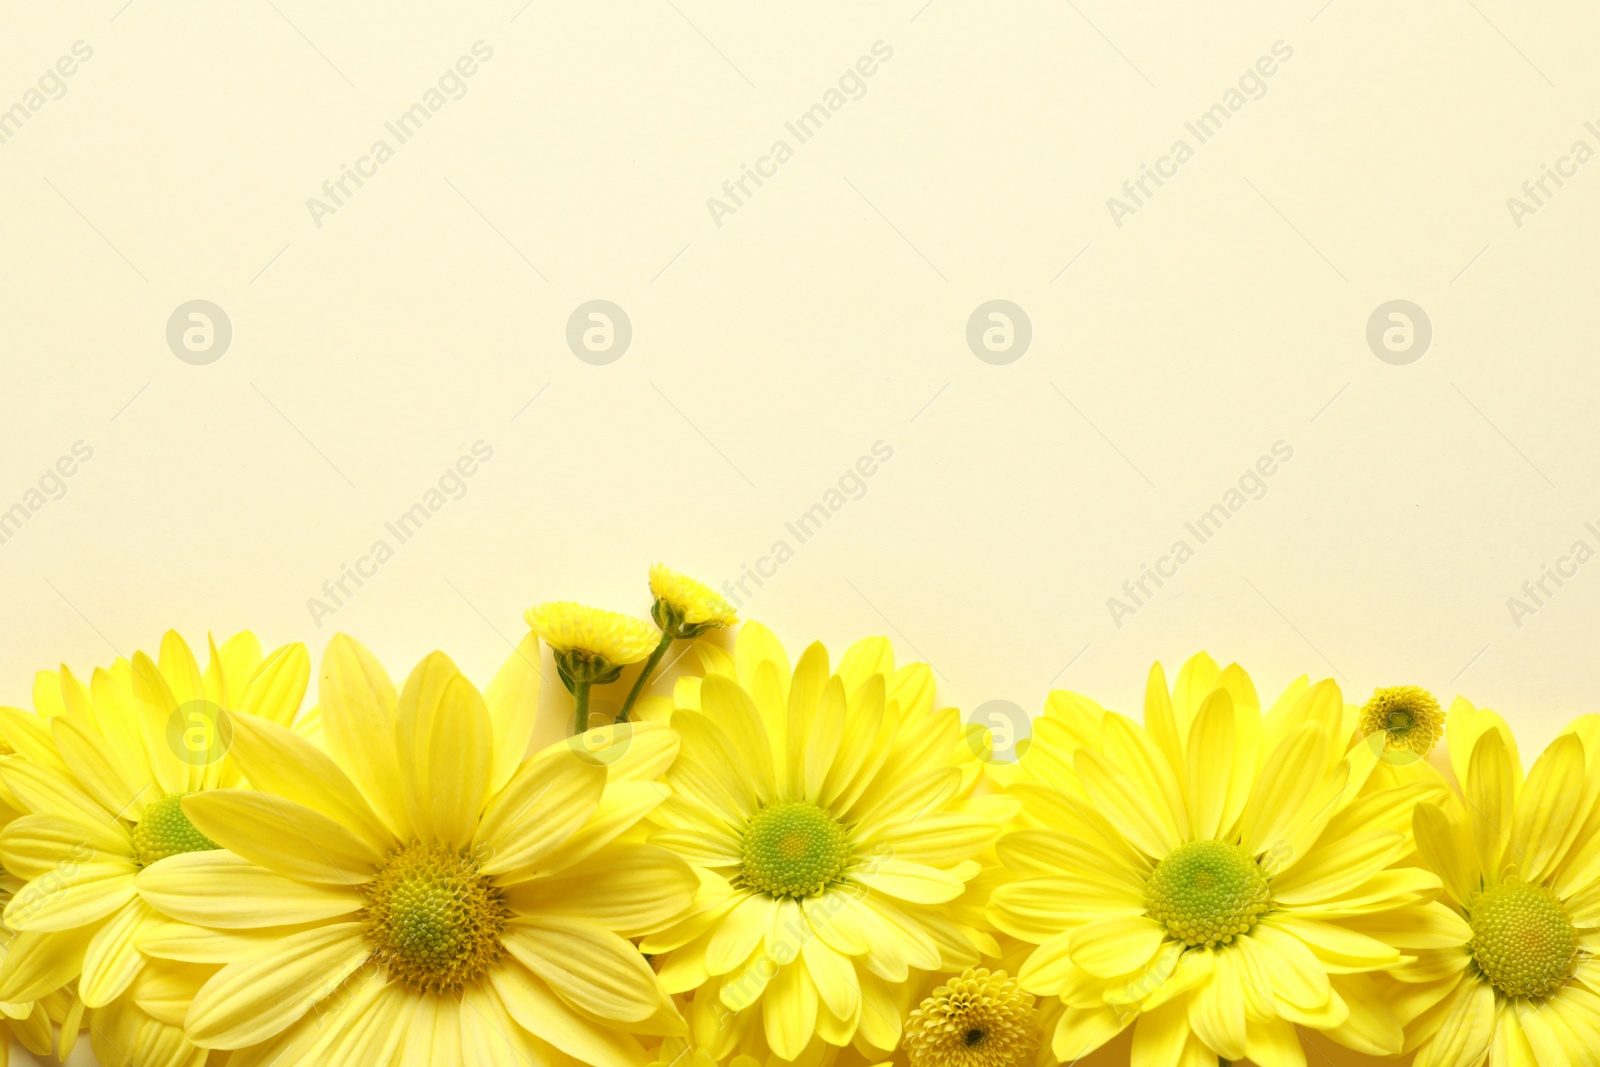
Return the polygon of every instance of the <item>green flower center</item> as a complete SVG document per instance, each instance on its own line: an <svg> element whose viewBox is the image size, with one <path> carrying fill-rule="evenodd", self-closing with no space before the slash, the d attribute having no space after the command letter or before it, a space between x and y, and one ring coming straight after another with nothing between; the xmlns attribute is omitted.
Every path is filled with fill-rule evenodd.
<svg viewBox="0 0 1600 1067"><path fill-rule="evenodd" d="M136 863L143 867L170 856L185 853L217 850L221 847L201 833L192 823L183 811L181 800L185 794L172 794L161 797L146 807L144 815L133 828L132 835Z"/></svg>
<svg viewBox="0 0 1600 1067"><path fill-rule="evenodd" d="M1249 931L1270 906L1270 889L1264 873L1252 857L1236 844L1208 839L1186 843L1162 859L1148 879L1146 889L1148 914L1166 925L1172 936L1188 945L1212 947Z"/></svg>
<svg viewBox="0 0 1600 1067"><path fill-rule="evenodd" d="M1402 710L1394 710L1389 713L1387 719L1387 731L1403 733L1410 730L1414 724L1414 717L1410 712Z"/></svg>
<svg viewBox="0 0 1600 1067"><path fill-rule="evenodd" d="M1542 887L1511 879L1485 890L1471 903L1470 924L1473 931L1472 952L1480 971L1497 990L1509 997L1544 997L1554 992L1572 975L1578 954L1578 936L1572 920L1554 894Z"/></svg>
<svg viewBox="0 0 1600 1067"><path fill-rule="evenodd" d="M744 832L739 879L743 886L776 897L810 897L821 893L841 879L852 854L847 831L830 813L806 801L792 801L761 808L749 821Z"/></svg>
<svg viewBox="0 0 1600 1067"><path fill-rule="evenodd" d="M441 844L413 842L393 852L372 881L361 887L367 903L360 913L373 958L385 967L391 977L416 992L434 994L458 993L481 978L505 953L500 939L510 913L499 892L470 856Z"/></svg>

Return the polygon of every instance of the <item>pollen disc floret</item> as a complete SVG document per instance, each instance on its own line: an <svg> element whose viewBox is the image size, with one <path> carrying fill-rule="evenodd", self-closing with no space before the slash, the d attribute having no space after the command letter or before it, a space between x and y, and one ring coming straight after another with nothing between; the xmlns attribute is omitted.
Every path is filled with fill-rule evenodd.
<svg viewBox="0 0 1600 1067"><path fill-rule="evenodd" d="M393 852L373 880L362 888L367 902L361 913L366 938L372 947L372 957L405 986L422 993L456 993L480 979L504 954L500 937L510 913L499 892L468 855L442 844L413 842Z"/></svg>
<svg viewBox="0 0 1600 1067"><path fill-rule="evenodd" d="M146 807L144 815L133 828L132 835L136 862L142 867L167 857L183 853L219 850L219 846L199 831L190 821L181 806L182 794L171 794L162 797Z"/></svg>
<svg viewBox="0 0 1600 1067"><path fill-rule="evenodd" d="M1270 906L1270 888L1258 863L1240 846L1224 841L1206 840L1184 843L1161 860L1147 881L1146 892L1149 915L1165 924L1172 936L1188 945L1212 947L1249 931Z"/></svg>
<svg viewBox="0 0 1600 1067"><path fill-rule="evenodd" d="M937 988L910 1013L905 1023L903 1043L911 1067L1022 1067L1031 1062L1041 1040L1035 1017L1034 999L1003 971L970 968Z"/></svg>
<svg viewBox="0 0 1600 1067"><path fill-rule="evenodd" d="M1427 690L1413 686L1378 688L1361 710L1359 728L1364 735L1384 733L1387 748L1405 750L1420 756L1427 756L1443 733L1444 715L1436 699Z"/></svg>
<svg viewBox="0 0 1600 1067"><path fill-rule="evenodd" d="M743 835L740 880L745 887L775 897L807 897L819 894L841 879L852 855L848 832L829 812L807 801L789 801L764 807L749 819Z"/></svg>
<svg viewBox="0 0 1600 1067"><path fill-rule="evenodd" d="M1555 895L1543 887L1511 879L1487 889L1475 898L1470 909L1470 924L1474 935L1470 946L1479 970L1496 989L1508 997L1544 997L1556 991L1572 974L1577 961L1579 944L1577 932L1571 919Z"/></svg>

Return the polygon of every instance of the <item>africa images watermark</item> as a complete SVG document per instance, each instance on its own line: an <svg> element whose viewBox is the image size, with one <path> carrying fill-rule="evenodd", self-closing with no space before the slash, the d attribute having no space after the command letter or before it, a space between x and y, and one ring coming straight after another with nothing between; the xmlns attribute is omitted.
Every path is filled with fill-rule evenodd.
<svg viewBox="0 0 1600 1067"><path fill-rule="evenodd" d="M1525 200L1516 196L1508 197L1506 203L1512 223L1519 229L1524 226L1527 217L1535 214L1548 203L1565 184L1564 179L1570 180L1578 175L1580 167L1596 157L1596 149L1587 141L1581 138L1574 141L1566 154L1557 158L1553 164L1541 164L1540 175L1523 182L1521 190ZM1594 121L1587 121L1583 129L1600 144L1600 126Z"/></svg>
<svg viewBox="0 0 1600 1067"><path fill-rule="evenodd" d="M1538 576L1525 580L1520 589L1521 596L1507 597L1506 605L1515 627L1521 629L1527 616L1536 614L1551 601L1570 580L1578 576L1581 567L1596 557L1597 552L1588 539L1581 537L1571 545L1566 553L1555 559L1554 564L1542 563ZM1583 528L1587 536L1600 543L1600 526L1594 521L1586 521Z"/></svg>
<svg viewBox="0 0 1600 1067"><path fill-rule="evenodd" d="M1185 129L1195 142L1192 146L1188 139L1181 137L1174 141L1167 154L1158 157L1153 165L1141 163L1139 176L1123 182L1122 191L1126 199L1113 196L1106 201L1112 222L1120 229L1126 217L1138 213L1165 183L1178 175L1180 167L1195 157L1197 148L1212 139L1234 115L1240 112L1250 101L1262 99L1268 92L1267 79L1275 76L1281 63L1287 63L1294 55L1294 49L1282 39L1270 45L1269 54L1261 55L1222 95L1219 102L1213 104L1193 120L1184 123Z"/></svg>
<svg viewBox="0 0 1600 1067"><path fill-rule="evenodd" d="M376 539L366 553L351 563L340 563L338 575L324 582L321 589L322 597L312 596L305 601L312 620L320 629L325 618L338 612L371 580L378 575L380 567L396 556L398 548L412 540L432 517L442 511L449 502L462 500L468 492L468 482L494 455L493 447L480 439L439 476L435 484L427 489L419 500L393 520L384 522L385 533L393 538L393 544L386 536Z"/></svg>
<svg viewBox="0 0 1600 1067"><path fill-rule="evenodd" d="M394 158L398 148L413 139L433 116L443 110L448 103L462 99L468 92L468 79L478 73L481 65L494 57L494 49L482 39L470 45L470 54L463 54L437 78L436 84L425 90L420 99L384 126L393 143L381 136L371 144L368 153L356 159L355 164L341 164L338 175L322 183L322 197L312 196L305 201L315 228L321 229L326 217L338 213L369 180L376 177L380 167Z"/></svg>
<svg viewBox="0 0 1600 1067"><path fill-rule="evenodd" d="M709 197L706 203L712 220L720 230L726 217L734 214L747 203L768 179L774 178L782 165L794 157L797 147L810 141L834 115L840 112L849 102L863 98L868 90L867 79L873 77L894 55L894 49L882 39L871 45L870 54L861 56L838 77L835 87L828 88L818 101L791 121L785 122L784 128L795 144L784 138L776 139L765 154L757 158L753 167L742 163L739 175L722 183L722 196Z"/></svg>
<svg viewBox="0 0 1600 1067"><path fill-rule="evenodd" d="M1269 492L1268 480L1293 458L1294 450L1286 441L1278 440L1222 494L1221 498L1193 520L1183 523L1188 537L1181 537L1172 544L1167 553L1157 558L1153 564L1141 564L1139 575L1122 584L1123 597L1113 596L1107 599L1106 606L1115 625L1120 629L1125 619L1135 614L1153 600L1156 590L1178 574L1180 568L1195 557L1199 548L1213 539L1234 515L1242 511L1249 503L1263 499Z"/></svg>
<svg viewBox="0 0 1600 1067"><path fill-rule="evenodd" d="M0 110L0 146L8 143L19 134L26 123L49 103L60 100L68 94L68 80L77 73L81 66L94 56L94 48L80 39L73 43L69 53L61 56L37 78L35 84L24 91L17 102Z"/></svg>
<svg viewBox="0 0 1600 1067"><path fill-rule="evenodd" d="M71 445L68 453L61 456L41 474L34 485L25 490L18 501L0 511L0 544L9 543L29 520L51 503L63 499L69 491L68 480L95 456L93 447L81 439Z"/></svg>
<svg viewBox="0 0 1600 1067"><path fill-rule="evenodd" d="M868 454L861 455L822 495L820 499L792 520L784 523L784 529L794 540L793 544L786 538L777 538L767 553L757 558L753 565L742 563L739 578L724 580L721 588L735 608L740 608L769 580L777 575L781 567L795 557L798 548L813 539L830 519L852 502L864 498L868 491L868 482L894 455L894 448L882 440L873 443ZM749 587L753 581L755 590Z"/></svg>

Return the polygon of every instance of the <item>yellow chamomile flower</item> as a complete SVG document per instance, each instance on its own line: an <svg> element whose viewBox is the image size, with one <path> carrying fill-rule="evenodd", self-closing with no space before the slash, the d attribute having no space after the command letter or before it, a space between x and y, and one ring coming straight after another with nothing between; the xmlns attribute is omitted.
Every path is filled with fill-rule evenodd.
<svg viewBox="0 0 1600 1067"><path fill-rule="evenodd" d="M679 758L665 778L674 793L651 817L661 828L648 839L683 856L697 868L702 885L689 916L641 942L643 950L658 955L662 982L673 993L691 992L743 1055L790 1061L854 1042L886 1052L898 1043L903 1013L896 988L915 971L957 971L975 964L992 938L961 922L950 907L980 870L979 856L992 846L1015 803L1003 796L971 797L981 766L954 708L935 711L933 675L924 663L895 668L888 640L874 638L852 645L833 672L824 647L812 644L794 667L770 630L747 622L731 656L712 645L700 645L705 676L678 680L671 723L683 739Z"/></svg>
<svg viewBox="0 0 1600 1067"><path fill-rule="evenodd" d="M1592 1061L1600 1046L1600 842L1600 715L1580 718L1543 752L1524 779L1514 739L1500 716L1457 699L1448 716L1449 755L1463 794L1416 806L1415 841L1423 864L1443 880L1444 896L1432 921L1410 931L1416 960L1394 972L1393 997L1407 1030L1407 1049L1416 1048L1415 1067L1563 1067Z"/></svg>
<svg viewBox="0 0 1600 1067"><path fill-rule="evenodd" d="M1361 733L1370 738L1382 737L1382 744L1391 757L1396 753L1413 760L1426 758L1443 735L1445 717L1436 699L1427 690L1413 686L1377 688L1361 710L1358 726Z"/></svg>
<svg viewBox="0 0 1600 1067"><path fill-rule="evenodd" d="M1041 1044L1035 1009L1035 998L1004 972L983 968L970 968L935 988L907 1017L902 1042L910 1067L1028 1067Z"/></svg>
<svg viewBox="0 0 1600 1067"><path fill-rule="evenodd" d="M1000 930L1038 946L1019 970L1021 988L1064 1005L1050 1040L1057 1059L1073 1061L1133 1024L1132 1067L1215 1067L1219 1057L1270 1067L1304 1067L1305 1057L1295 1027L1307 1026L1370 1055L1398 1053L1403 1035L1372 974L1402 963L1400 931L1427 916L1440 881L1420 868L1395 868L1412 850L1408 819L1416 797L1437 795L1442 786L1423 781L1362 793L1378 756L1365 744L1347 748L1355 726L1333 681L1296 680L1264 715L1250 678L1235 664L1222 671L1203 653L1185 664L1171 693L1158 663L1148 677L1144 726L1083 699L1064 699L1034 724L1033 741L1009 790L1023 801L1022 828L1001 838L997 853L1012 879L993 890L988 915Z"/></svg>
<svg viewBox="0 0 1600 1067"><path fill-rule="evenodd" d="M711 630L731 627L738 622L736 611L725 599L697 580L667 568L663 563L657 563L650 568L649 582L653 598L651 614L660 631L660 638L634 682L621 708L617 721L625 721L665 653L675 640L692 640Z"/></svg>
<svg viewBox="0 0 1600 1067"><path fill-rule="evenodd" d="M649 568L649 584L654 600L652 616L663 631L672 630L679 639L691 639L710 629L729 628L738 622L736 610L720 595L696 579L672 570L660 562Z"/></svg>
<svg viewBox="0 0 1600 1067"><path fill-rule="evenodd" d="M588 728L588 699L591 685L615 682L624 666L648 659L660 641L662 635L647 623L631 616L570 602L549 602L530 608L525 614L526 622L535 634L551 647L560 678L576 700L575 730L581 734Z"/></svg>
<svg viewBox="0 0 1600 1067"><path fill-rule="evenodd" d="M635 1035L682 1033L685 1023L630 939L665 926L692 902L696 880L691 868L668 851L624 838L667 792L654 780L675 755L678 740L669 728L651 722L611 728L604 746L562 742L525 759L538 695L537 639L527 636L482 696L441 652L425 657L398 692L380 663L359 643L339 634L325 651L318 684L324 749L263 718L237 715L233 755L255 790L215 790L184 798L183 809L195 827L227 851L185 852L143 870L140 893L191 931L166 943L221 966L194 994L185 1019L188 1037L203 1048L235 1050L227 1067L343 1063L390 1067L560 1063L564 1054L598 1067L644 1067L648 1057Z"/></svg>
<svg viewBox="0 0 1600 1067"><path fill-rule="evenodd" d="M0 1002L32 1001L76 981L76 1002L87 1009L92 1041L102 1063L179 1064L206 1058L184 1039L180 1023L164 1000L175 976L168 965L145 956L141 942L167 921L137 890L138 875L170 857L217 848L184 816L181 797L239 783L238 771L228 753L232 714L249 711L286 725L293 720L308 682L309 659L302 645L286 646L264 658L258 640L248 631L212 647L204 672L182 637L171 631L162 640L158 663L142 652L95 671L86 686L68 668L39 674L33 690L37 714L0 707L0 734L15 754L0 758L0 781L23 813L0 831L0 861L22 884L4 908L5 924L17 932L0 970ZM76 1021L63 1041L76 1038Z"/></svg>

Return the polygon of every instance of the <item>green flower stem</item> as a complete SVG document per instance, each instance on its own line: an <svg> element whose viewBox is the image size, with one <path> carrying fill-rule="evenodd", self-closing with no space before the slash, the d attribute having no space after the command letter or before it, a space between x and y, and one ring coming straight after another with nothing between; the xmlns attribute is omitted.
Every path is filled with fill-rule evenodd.
<svg viewBox="0 0 1600 1067"><path fill-rule="evenodd" d="M592 683L585 681L575 681L573 685L573 694L575 698L576 709L575 716L575 733L580 735L588 729L588 713L589 693Z"/></svg>
<svg viewBox="0 0 1600 1067"><path fill-rule="evenodd" d="M644 665L615 720L619 723L627 721L631 710L646 684L674 639L674 629L663 629L661 640Z"/></svg>

